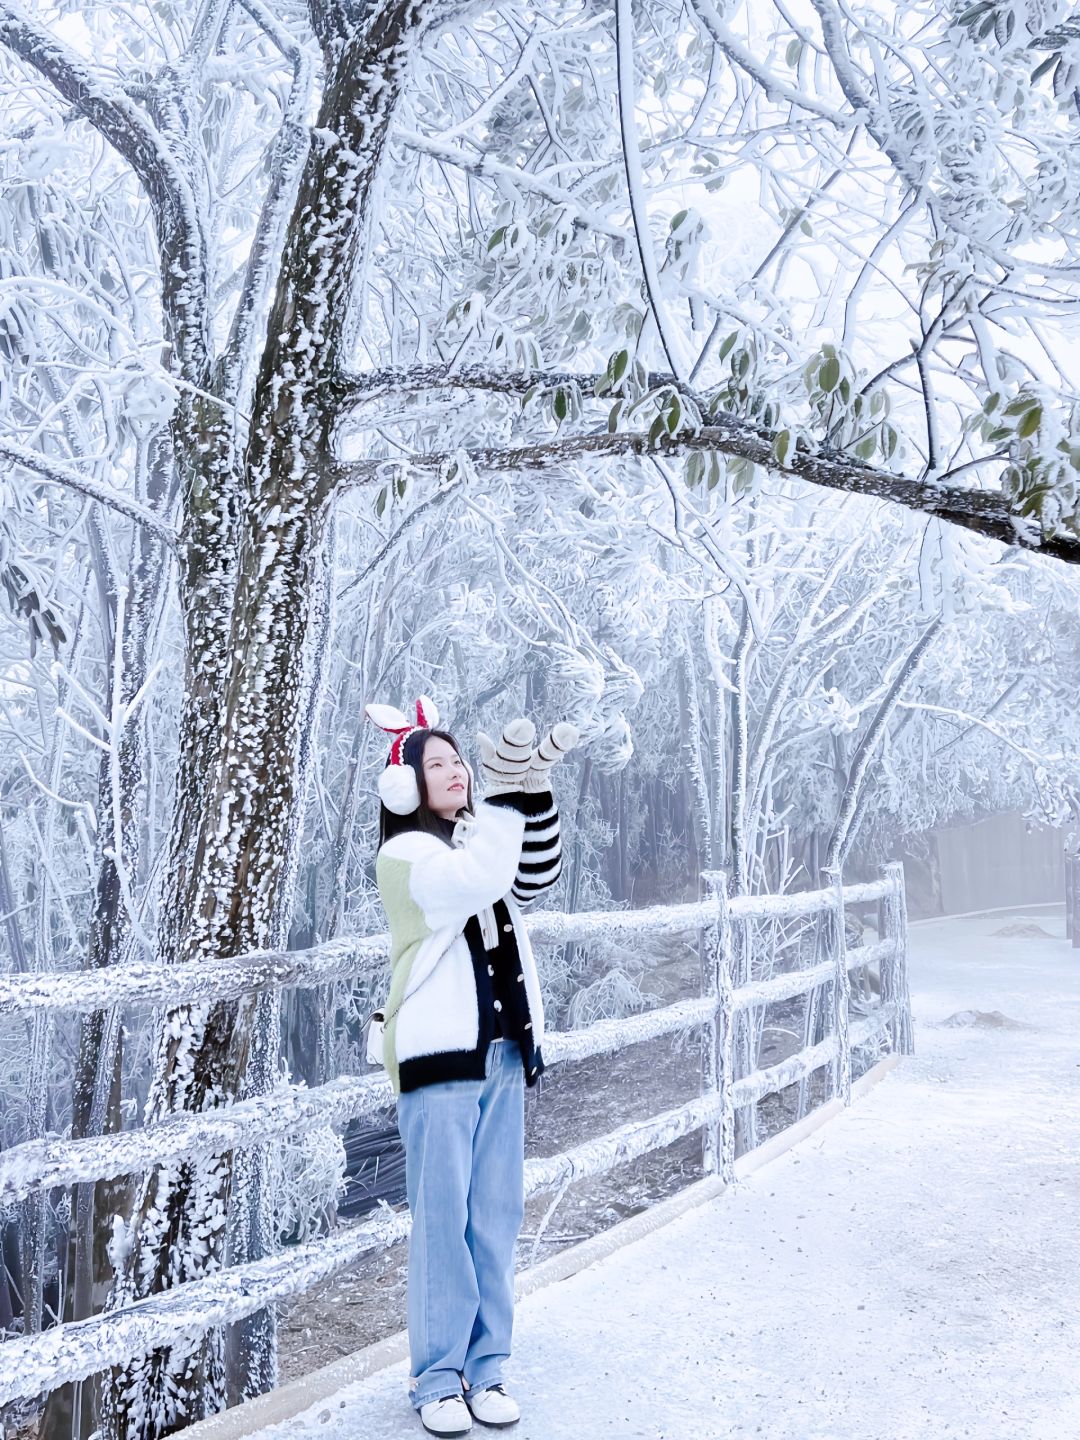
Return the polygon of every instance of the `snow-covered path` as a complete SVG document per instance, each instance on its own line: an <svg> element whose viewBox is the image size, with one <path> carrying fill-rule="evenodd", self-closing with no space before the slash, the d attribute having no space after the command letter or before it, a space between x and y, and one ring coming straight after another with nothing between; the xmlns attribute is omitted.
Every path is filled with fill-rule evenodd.
<svg viewBox="0 0 1080 1440"><path fill-rule="evenodd" d="M1080 954L1065 946L1062 919L1000 916L919 924L912 929L912 983L918 1052L842 1116L729 1193L520 1304L512 1379L525 1411L514 1440L718 1440L742 1436L770 1440L1067 1440L1080 1434L1080 1184ZM406 1367L399 1363L261 1435L260 1440L396 1440L423 1433L404 1400ZM964 1010L996 1011L1025 1028L940 1024ZM1037 924L1056 938L993 932Z"/></svg>

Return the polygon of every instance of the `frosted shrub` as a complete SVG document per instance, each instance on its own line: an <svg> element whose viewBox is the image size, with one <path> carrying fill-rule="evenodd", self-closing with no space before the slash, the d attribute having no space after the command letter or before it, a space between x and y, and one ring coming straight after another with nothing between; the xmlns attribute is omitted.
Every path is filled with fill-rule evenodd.
<svg viewBox="0 0 1080 1440"><path fill-rule="evenodd" d="M327 1126L297 1135L287 1136L268 1147L268 1179L273 1206L275 1233L281 1243L303 1243L316 1235L332 1213L344 1184L346 1159L342 1138Z"/></svg>
<svg viewBox="0 0 1080 1440"><path fill-rule="evenodd" d="M620 967L615 967L594 982L577 991L569 1003L568 1024L571 1029L583 1028L602 1019L621 1019L655 1005L659 997L642 991L637 980Z"/></svg>

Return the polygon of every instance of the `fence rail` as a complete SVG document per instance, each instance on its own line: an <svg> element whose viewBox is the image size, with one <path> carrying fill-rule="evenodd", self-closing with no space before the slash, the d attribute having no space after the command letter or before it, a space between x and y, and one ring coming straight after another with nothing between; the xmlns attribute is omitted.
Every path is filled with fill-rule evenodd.
<svg viewBox="0 0 1080 1440"><path fill-rule="evenodd" d="M851 1052L887 1039L893 1052L910 1053L911 1031L906 969L906 921L902 866L893 865L880 881L843 888L837 875L824 890L794 896L727 898L724 875L706 875L710 898L702 902L634 911L535 915L527 921L535 945L705 931L702 995L642 1014L545 1037L545 1060L552 1065L606 1054L695 1027L701 1030L703 1093L676 1108L629 1124L556 1155L528 1159L525 1192L533 1196L609 1170L702 1129L704 1169L730 1182L734 1175L736 1114L829 1065L833 1096L850 1101ZM274 1256L227 1269L117 1310L0 1344L0 1406L72 1382L161 1347L193 1345L207 1329L236 1321L310 1288L408 1233L408 1215L386 1209L374 1218ZM140 1173L157 1164L253 1148L282 1137L372 1116L392 1103L389 1082L382 1075L344 1076L310 1091L295 1087L199 1114L180 1113L145 1129L73 1142L54 1139L29 1141L0 1156L0 1202L25 1199L58 1187ZM142 966L71 976L20 975L0 978L0 1014L87 1011L126 1004L206 1003L272 988L314 986L355 977L387 956L386 936L334 942L307 952L258 954L221 962L170 967ZM736 1029L755 1009L828 987L832 993L833 1033L772 1066L736 1077ZM829 922L832 954L821 963L742 985L733 984L733 925L818 917ZM872 1014L849 1023L850 974L872 965L880 966L881 1002ZM880 939L872 945L846 947L844 917L847 905L878 903Z"/></svg>
<svg viewBox="0 0 1080 1440"><path fill-rule="evenodd" d="M253 952L244 956L167 966L137 962L101 970L75 973L35 972L0 976L0 1016L40 1012L87 1013L123 1004L170 1006L213 1003L273 989L305 989L354 978L389 957L389 936L382 933L367 937L344 937L304 951ZM606 938L616 940L644 934L676 934L710 925L715 915L715 906L708 901L621 911L589 912L572 915L545 912L525 918L533 945L555 945ZM735 897L728 902L732 917L794 919L820 912L822 891L790 896ZM877 899L881 882L845 887L845 903L852 904Z"/></svg>

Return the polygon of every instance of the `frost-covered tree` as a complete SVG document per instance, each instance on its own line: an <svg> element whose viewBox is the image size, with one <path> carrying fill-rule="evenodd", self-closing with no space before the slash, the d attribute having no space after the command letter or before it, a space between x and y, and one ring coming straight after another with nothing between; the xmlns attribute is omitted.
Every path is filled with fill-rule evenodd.
<svg viewBox="0 0 1080 1440"><path fill-rule="evenodd" d="M171 963L283 944L291 926L299 828L328 653L332 513L355 530L356 593L382 603L392 575L400 601L387 626L373 603L360 700L386 679L395 643L427 665L418 632L468 619L477 590L460 589L461 617L426 614L412 587L418 550L429 563L447 512L499 576L491 629L538 704L545 671L592 710L597 771L623 754L647 659L660 674L658 635L615 619L636 553L619 545L618 497L710 562L745 608L730 607L745 669L765 635L754 608L774 546L750 541L740 565L718 537L710 506L759 504L776 478L893 501L1025 551L1080 560L1078 409L1065 332L1075 303L1078 34L1062 2L755 3L478 5L439 0L376 7L361 0L170 0L96 8L0 0L5 180L21 229L4 237L0 443L15 501L5 518L4 592L35 640L64 649L69 635L35 537L47 516L54 573L73 560L97 567L96 689L78 678L68 653L53 683L84 687L76 725L99 760L92 964L146 944ZM115 1305L203 1274L223 1264L233 1162L227 1157L146 1176L117 1245ZM173 1012L158 1036L145 1117L223 1104L240 1090L256 1032L273 1030L273 1014L249 1002ZM185 1355L156 1354L115 1377L107 1426L115 1436L159 1435L223 1401L225 1371L219 1338ZM719 690L725 601L657 561L643 578L674 606L700 595ZM748 731L739 735L735 796L776 788L764 739L754 760ZM684 736L694 739L696 630L676 627ZM81 1098L100 1124L106 1074L92 1063L104 1016L85 1035ZM327 929L339 921L352 813L341 809ZM583 608L591 578L565 561L575 542L592 564L612 548L601 604ZM182 675L162 674L154 717L142 718L154 662L183 647ZM175 766L143 782L165 722L173 722ZM748 884L754 846L746 808L729 825ZM699 855L713 842L717 802L698 785ZM273 1376L263 1331L248 1388ZM487 651L486 690L508 683L497 652ZM356 776L365 756L355 729L342 762ZM163 608L171 564L178 627ZM841 620L821 611L819 642Z"/></svg>

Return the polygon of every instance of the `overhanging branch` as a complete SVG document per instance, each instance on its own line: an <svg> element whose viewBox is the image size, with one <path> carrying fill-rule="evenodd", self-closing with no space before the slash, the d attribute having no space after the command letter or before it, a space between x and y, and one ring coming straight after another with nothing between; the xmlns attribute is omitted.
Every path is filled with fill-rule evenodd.
<svg viewBox="0 0 1080 1440"><path fill-rule="evenodd" d="M592 456L609 458L710 451L753 462L774 473L788 475L818 486L895 503L913 511L934 516L981 535L1074 564L1080 564L1080 538L1041 535L1036 523L1012 513L1002 493L957 487L892 474L838 454L798 451L781 467L773 455L772 436L737 418L721 416L696 431L686 429L651 445L647 433L597 433L554 439L517 447L490 447L339 465L337 471L338 489L381 481L400 472L445 472L461 454L477 470L544 471Z"/></svg>
<svg viewBox="0 0 1080 1440"><path fill-rule="evenodd" d="M490 369L480 366L462 366L456 368L440 363L412 366L384 367L338 378L328 389L328 401L338 408L367 401L388 393L406 394L430 392L441 389L475 389L522 397L531 387L539 385L548 390L575 385L585 390L593 390L601 378L600 374L571 371L517 371ZM652 372L646 378L647 388L654 389L666 384L679 384L669 372Z"/></svg>

